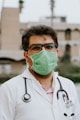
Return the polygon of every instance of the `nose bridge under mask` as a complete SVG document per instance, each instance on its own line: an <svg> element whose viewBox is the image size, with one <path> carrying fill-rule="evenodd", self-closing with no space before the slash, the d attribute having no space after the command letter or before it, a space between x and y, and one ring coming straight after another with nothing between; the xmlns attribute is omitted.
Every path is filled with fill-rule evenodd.
<svg viewBox="0 0 80 120"><path fill-rule="evenodd" d="M38 59L40 59L43 55L45 59L46 56L48 59L47 54L47 53L45 49L44 49L39 52L29 56L27 57L31 58L31 59L33 62L33 58Z"/></svg>
<svg viewBox="0 0 80 120"><path fill-rule="evenodd" d="M39 59L43 59L44 62L44 61L49 59L49 57L46 50L44 49L41 52L40 56L39 56ZM44 57L43 57L44 56ZM44 58L44 59L43 59Z"/></svg>

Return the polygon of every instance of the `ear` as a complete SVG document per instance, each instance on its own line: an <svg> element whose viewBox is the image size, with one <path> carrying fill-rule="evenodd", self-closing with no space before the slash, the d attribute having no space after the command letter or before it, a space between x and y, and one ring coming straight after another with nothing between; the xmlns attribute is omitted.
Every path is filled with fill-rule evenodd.
<svg viewBox="0 0 80 120"><path fill-rule="evenodd" d="M59 49L56 49L56 52L59 53Z"/></svg>
<svg viewBox="0 0 80 120"><path fill-rule="evenodd" d="M27 51L23 51L25 52L23 54L25 59L27 59Z"/></svg>

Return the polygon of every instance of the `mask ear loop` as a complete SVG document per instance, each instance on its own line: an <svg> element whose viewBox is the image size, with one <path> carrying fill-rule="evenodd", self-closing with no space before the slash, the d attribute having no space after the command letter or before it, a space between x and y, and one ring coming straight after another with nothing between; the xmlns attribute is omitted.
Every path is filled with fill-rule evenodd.
<svg viewBox="0 0 80 120"><path fill-rule="evenodd" d="M27 55L28 58L31 59L32 63L32 65L30 65L27 63L28 66L26 67L29 68L29 66L31 70L32 69L33 61L32 56Z"/></svg>

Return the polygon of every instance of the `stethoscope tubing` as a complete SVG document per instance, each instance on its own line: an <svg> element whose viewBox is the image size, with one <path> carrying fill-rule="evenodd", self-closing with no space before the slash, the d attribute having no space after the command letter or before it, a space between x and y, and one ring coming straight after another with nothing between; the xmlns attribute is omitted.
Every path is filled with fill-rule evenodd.
<svg viewBox="0 0 80 120"><path fill-rule="evenodd" d="M25 95L24 93L22 100L23 98L24 103L25 101L26 103L31 101L31 96L27 91L27 78L24 77L24 81L25 89Z"/></svg>
<svg viewBox="0 0 80 120"><path fill-rule="evenodd" d="M24 81L25 89L25 93L23 98L25 98L22 100L27 101L31 98L31 95L28 93L27 88L27 78L24 77ZM64 90L60 81L58 77L57 76L58 83L59 81L60 88L57 92L56 96L57 94L57 99L59 99L59 94L60 92L64 92L66 96L67 100L69 100L69 98L68 93ZM27 98L26 99L26 97L27 97Z"/></svg>

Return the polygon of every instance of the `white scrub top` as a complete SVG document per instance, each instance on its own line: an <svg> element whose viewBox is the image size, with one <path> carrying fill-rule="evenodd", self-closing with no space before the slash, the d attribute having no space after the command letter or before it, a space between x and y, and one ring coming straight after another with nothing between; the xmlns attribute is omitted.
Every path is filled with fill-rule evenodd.
<svg viewBox="0 0 80 120"><path fill-rule="evenodd" d="M70 80L57 75L55 72L53 74L54 78L54 85L53 83L54 91L53 97L53 101L52 105L48 96L41 86L40 84L28 70L27 68L21 75L20 75L9 80L2 85L1 84L0 91L0 120L80 120L80 106L77 95L75 87L72 81L70 81ZM63 100L63 93L59 93L59 101L57 98L57 92L60 88L59 81L58 83L57 76L61 82L61 83L63 87L66 91L67 92L69 97L73 104L68 108L65 107L65 103ZM23 98L24 93L25 95L25 90L24 77L26 77L27 85L27 91L31 96L31 101L27 103L22 100ZM72 115L73 114L75 115Z"/></svg>

